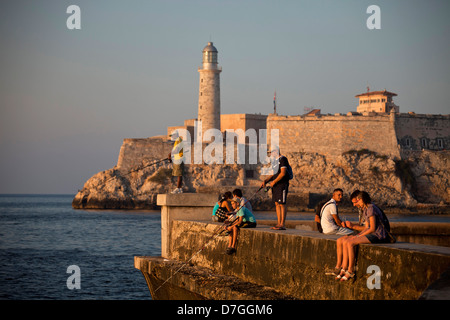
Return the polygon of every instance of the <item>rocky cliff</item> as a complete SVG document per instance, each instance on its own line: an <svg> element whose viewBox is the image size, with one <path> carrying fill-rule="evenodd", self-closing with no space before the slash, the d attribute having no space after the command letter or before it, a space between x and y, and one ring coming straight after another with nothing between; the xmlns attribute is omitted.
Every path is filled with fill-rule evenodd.
<svg viewBox="0 0 450 320"><path fill-rule="evenodd" d="M406 155L401 161L366 150L351 150L332 160L315 153L286 153L294 172L294 179L290 182L289 204L292 210L301 211L311 209L321 198L328 197L334 188L342 188L347 196L355 189L367 190L375 202L385 207L398 208L407 208L414 211L418 209L437 213L448 212L450 201L450 175L448 171L450 152L423 152ZM73 207L81 209L156 209L156 194L169 192L175 188L175 179L171 177L171 164L166 161L150 165L155 159L147 159L138 166L128 169L117 167L98 173L88 180L73 200ZM186 165L183 192L215 192L219 193L239 187L244 190L245 196L250 197L257 190L263 178L260 165L246 166L234 164L224 165ZM269 193L259 192L252 200L253 206L261 210L272 209Z"/></svg>

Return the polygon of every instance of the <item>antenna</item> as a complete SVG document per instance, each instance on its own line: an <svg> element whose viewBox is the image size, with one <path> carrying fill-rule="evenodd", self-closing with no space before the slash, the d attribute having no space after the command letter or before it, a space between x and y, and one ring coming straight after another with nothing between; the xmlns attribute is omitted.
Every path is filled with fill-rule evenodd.
<svg viewBox="0 0 450 320"><path fill-rule="evenodd" d="M275 89L273 102L274 106L274 114L277 114L276 109L276 91Z"/></svg>

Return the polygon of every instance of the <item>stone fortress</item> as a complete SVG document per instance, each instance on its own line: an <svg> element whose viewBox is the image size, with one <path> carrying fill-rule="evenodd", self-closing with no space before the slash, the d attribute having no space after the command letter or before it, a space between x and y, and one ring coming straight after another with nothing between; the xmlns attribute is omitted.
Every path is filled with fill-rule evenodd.
<svg viewBox="0 0 450 320"><path fill-rule="evenodd" d="M295 177L290 186L291 203L294 210L311 207L318 198L328 194L336 187L342 187L347 195L355 189L367 190L377 202L389 207L411 207L436 205L447 208L450 203L450 176L448 171L450 155L450 115L441 115L402 113L392 98L398 95L388 91L369 91L356 95L360 102L355 111L333 114L322 114L319 108L302 115L277 115L274 97L274 113L266 115L256 114L222 114L220 102L220 74L223 70L218 64L218 51L211 41L203 50L203 64L199 70L198 118L185 120L183 125L169 126L165 135L139 139L124 139L116 167L93 176L78 193L73 202L73 206L79 208L150 208L155 202L157 194L171 191L170 163L165 162L150 166L153 161L166 157L174 144L167 138L174 130L182 129L197 138L209 129L219 129L226 138L227 130L256 130L267 129L269 142L271 129L279 129L279 144L281 153L287 156L293 168ZM187 166L184 182L184 192L223 191L240 187L250 192L261 184L261 165L247 164L192 164ZM201 131L195 128L196 119L202 123ZM268 208L261 199L261 209ZM255 200L257 208L259 200Z"/></svg>

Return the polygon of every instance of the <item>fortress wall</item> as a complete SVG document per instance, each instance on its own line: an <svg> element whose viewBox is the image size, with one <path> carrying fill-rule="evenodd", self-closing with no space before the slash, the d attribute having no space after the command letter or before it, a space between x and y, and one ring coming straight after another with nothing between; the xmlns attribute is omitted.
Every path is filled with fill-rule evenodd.
<svg viewBox="0 0 450 320"><path fill-rule="evenodd" d="M340 156L344 152L351 150L369 149L382 155L387 155L393 157L399 157L400 153L397 144L394 115L383 114L365 115L355 115L351 113L347 115L338 114L334 115L302 116L287 116L269 115L267 122L268 136L271 129L279 129L280 139L280 146L281 152L307 152L318 153L332 158Z"/></svg>
<svg viewBox="0 0 450 320"><path fill-rule="evenodd" d="M450 150L450 115L433 115L409 113L407 114L396 114L396 129L399 145L405 150L420 150L424 149L435 150ZM423 138L425 142L421 142Z"/></svg>
<svg viewBox="0 0 450 320"><path fill-rule="evenodd" d="M124 139L120 151L117 164L118 169L128 171L139 166L145 165L155 160L166 159L172 149L174 142L170 141L165 135L156 137L141 139ZM227 147L224 142L221 150L212 148L205 151L207 144L205 143L198 147L191 143L191 150L184 150L185 157L190 157L190 165L193 167L205 165L203 164L196 164L195 159L197 148L201 148L200 149L201 161L206 161L208 155L215 156L214 150L223 152L222 163L232 165L238 164L238 152L237 139L235 138L231 150L227 151ZM246 164L239 164L239 169L234 169L239 171L239 177L240 184L245 184L249 183L245 177L245 170L251 170L255 176L250 179L259 179L259 172L258 168L261 161L258 154L256 158L250 158L250 146L245 144L243 155L246 155L242 160ZM233 161L229 163L227 158L229 154L232 156ZM253 145L252 149L258 147Z"/></svg>
<svg viewBox="0 0 450 320"><path fill-rule="evenodd" d="M266 123L267 115L249 114L221 114L221 131L223 132L228 129L235 130L241 129L245 131L249 129L254 129L258 132L261 129L266 129Z"/></svg>
<svg viewBox="0 0 450 320"><path fill-rule="evenodd" d="M279 129L280 139L280 148L283 153L299 152L318 153L332 159L338 157L348 150L355 150L368 149L381 155L385 155L395 158L400 158L400 150L405 158L407 152L418 152L423 149L434 150L450 150L450 115L381 114L373 113L360 114L350 113L346 115L284 116L273 114L268 116L248 114L221 115L222 131L226 128L235 130L241 128L245 131L250 128L258 129L264 129L266 123L269 145L271 140L271 129ZM173 143L169 141L167 135L141 139L124 139L120 152L117 167L127 170L140 165L147 161L165 158L171 150ZM184 127L170 127L169 130L175 128L187 128L193 140L193 126L182 126ZM427 148L421 147L422 139L426 140ZM225 145L222 152L226 153ZM267 116L267 122L263 121ZM191 163L195 163L192 157Z"/></svg>
<svg viewBox="0 0 450 320"><path fill-rule="evenodd" d="M172 149L173 142L170 142L166 136L156 136L156 137L137 139L124 139L123 143L120 150L117 165L119 169L129 170L134 167L142 165L145 160L151 161L166 158Z"/></svg>
<svg viewBox="0 0 450 320"><path fill-rule="evenodd" d="M222 132L228 129L236 130L241 128L245 128L245 114L222 114L221 117L221 130Z"/></svg>

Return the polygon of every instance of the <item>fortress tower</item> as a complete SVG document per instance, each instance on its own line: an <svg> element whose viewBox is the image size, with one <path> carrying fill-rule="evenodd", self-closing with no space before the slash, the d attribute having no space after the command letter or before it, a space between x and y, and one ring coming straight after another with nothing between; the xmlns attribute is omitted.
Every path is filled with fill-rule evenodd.
<svg viewBox="0 0 450 320"><path fill-rule="evenodd" d="M220 118L220 72L223 70L218 65L218 50L214 47L212 42L208 42L207 46L203 50L203 66L197 70L200 74L199 94L198 111L198 119L202 124L202 134L209 129L221 129Z"/></svg>

